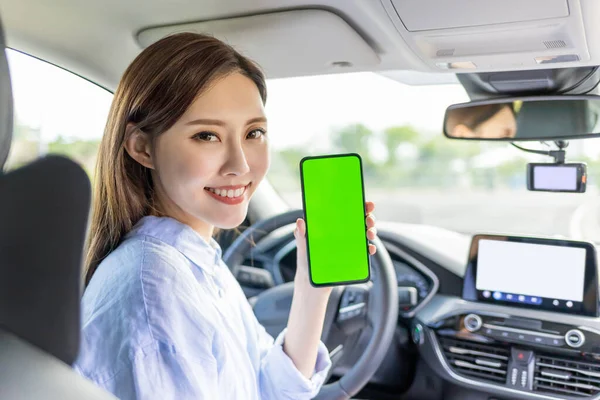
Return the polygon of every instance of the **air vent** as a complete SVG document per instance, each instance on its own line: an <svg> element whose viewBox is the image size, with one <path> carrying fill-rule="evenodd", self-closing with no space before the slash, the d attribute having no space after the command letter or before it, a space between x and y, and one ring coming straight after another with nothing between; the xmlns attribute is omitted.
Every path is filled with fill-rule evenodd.
<svg viewBox="0 0 600 400"><path fill-rule="evenodd" d="M577 361L571 359L542 356L537 356L534 377L534 390L540 392L566 395L577 395L583 397L590 397L600 392L600 364L595 364Z"/></svg>
<svg viewBox="0 0 600 400"><path fill-rule="evenodd" d="M507 365L509 357L509 348L501 346L484 344L463 340L440 337L441 342L444 354L448 362L455 372L471 377L486 381L490 381L500 383L505 383L507 375Z"/></svg>
<svg viewBox="0 0 600 400"><path fill-rule="evenodd" d="M562 48L566 47L566 43L562 40L554 40L550 41L545 41L543 42L546 48L549 49L555 49Z"/></svg>
<svg viewBox="0 0 600 400"><path fill-rule="evenodd" d="M442 49L437 51L436 54L437 57L449 57L454 55L455 49L451 48L453 49Z"/></svg>

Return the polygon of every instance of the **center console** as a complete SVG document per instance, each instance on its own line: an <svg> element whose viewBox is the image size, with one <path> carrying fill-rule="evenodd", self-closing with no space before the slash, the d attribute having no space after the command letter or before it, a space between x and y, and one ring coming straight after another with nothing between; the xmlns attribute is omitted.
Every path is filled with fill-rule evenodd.
<svg viewBox="0 0 600 400"><path fill-rule="evenodd" d="M592 332L586 331L570 325L511 317L506 318L490 316L481 316L477 314L471 313L461 318L460 324L467 332L476 333L486 338L502 340L509 343L529 345L547 346L556 349L576 349L580 352L594 354L600 354L600 336Z"/></svg>
<svg viewBox="0 0 600 400"><path fill-rule="evenodd" d="M585 398L600 399L600 320L598 316L598 283L595 248L589 243L506 236L478 235L473 238L464 283L462 299L449 296L436 296L415 318L412 329L412 339L420 348L420 353L437 372L454 383L495 394L500 398L529 399L562 399Z"/></svg>

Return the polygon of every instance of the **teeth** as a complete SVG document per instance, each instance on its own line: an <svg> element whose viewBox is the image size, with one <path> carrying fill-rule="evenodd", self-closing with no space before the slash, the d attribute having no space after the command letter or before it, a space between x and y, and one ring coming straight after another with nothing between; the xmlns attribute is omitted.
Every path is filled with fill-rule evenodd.
<svg viewBox="0 0 600 400"><path fill-rule="evenodd" d="M234 198L239 197L243 194L244 194L246 188L245 187L234 190L228 190L220 189L208 188L210 191L218 195L223 197Z"/></svg>

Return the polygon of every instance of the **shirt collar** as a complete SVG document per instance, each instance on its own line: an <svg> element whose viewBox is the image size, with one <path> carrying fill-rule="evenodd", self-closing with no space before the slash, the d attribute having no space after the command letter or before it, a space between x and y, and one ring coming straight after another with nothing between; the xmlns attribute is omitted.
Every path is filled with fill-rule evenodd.
<svg viewBox="0 0 600 400"><path fill-rule="evenodd" d="M222 251L219 245L213 237L208 242L189 226L169 217L145 216L134 227L127 237L141 235L152 237L172 246L180 252L197 266L213 276L221 258Z"/></svg>

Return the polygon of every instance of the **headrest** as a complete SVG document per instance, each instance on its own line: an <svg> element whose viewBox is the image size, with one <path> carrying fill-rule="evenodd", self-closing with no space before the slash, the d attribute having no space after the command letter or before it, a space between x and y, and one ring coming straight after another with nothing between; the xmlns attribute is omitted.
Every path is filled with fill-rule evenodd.
<svg viewBox="0 0 600 400"><path fill-rule="evenodd" d="M79 350L80 324L81 272L82 258L91 194L89 180L84 170L75 162L59 156L49 156L0 176L0 330L7 330L68 364L72 364L76 358Z"/></svg>
<svg viewBox="0 0 600 400"><path fill-rule="evenodd" d="M5 50L6 46L3 29L0 21L0 49L3 49L0 53L0 174L3 169L9 153L12 138L13 126L13 104L11 82L6 54Z"/></svg>

